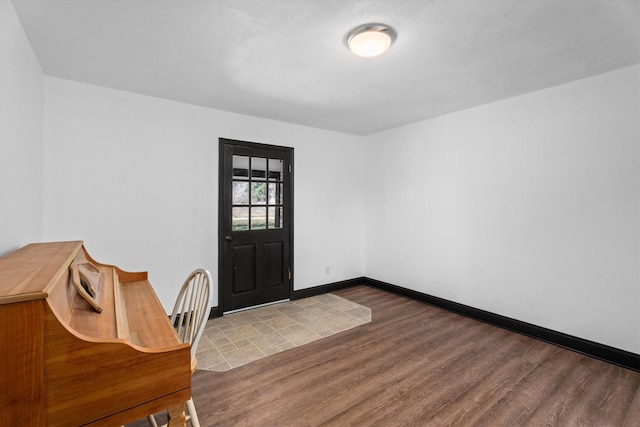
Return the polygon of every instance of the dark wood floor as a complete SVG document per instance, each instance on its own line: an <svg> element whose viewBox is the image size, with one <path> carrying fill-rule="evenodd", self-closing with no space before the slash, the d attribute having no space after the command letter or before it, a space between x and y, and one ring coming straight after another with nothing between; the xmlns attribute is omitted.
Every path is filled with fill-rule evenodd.
<svg viewBox="0 0 640 427"><path fill-rule="evenodd" d="M368 287L361 286L340 291L335 294L372 308L372 323L252 363L223 373L198 371L193 378L193 397L203 426L442 426L447 425L470 426L640 426L640 373L629 370L427 305Z"/></svg>

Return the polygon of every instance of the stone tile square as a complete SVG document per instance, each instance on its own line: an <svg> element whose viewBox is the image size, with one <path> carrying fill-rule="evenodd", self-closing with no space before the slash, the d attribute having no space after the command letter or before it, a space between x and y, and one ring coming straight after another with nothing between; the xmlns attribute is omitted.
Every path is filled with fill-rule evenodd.
<svg viewBox="0 0 640 427"><path fill-rule="evenodd" d="M262 352L265 353L266 356L268 356L279 353L279 352L283 351L276 346L275 347L271 347L266 349L262 349Z"/></svg>
<svg viewBox="0 0 640 427"><path fill-rule="evenodd" d="M300 311L302 312L298 312L290 314L287 316L289 317L297 322L302 324L304 322L309 320L304 316L304 311Z"/></svg>
<svg viewBox="0 0 640 427"><path fill-rule="evenodd" d="M206 325L204 330L208 330L210 328L226 328L233 325L229 322L229 321L227 317L220 317L208 320Z"/></svg>
<svg viewBox="0 0 640 427"><path fill-rule="evenodd" d="M219 347L230 343L231 341L225 336L223 336L215 340L211 341L214 346Z"/></svg>
<svg viewBox="0 0 640 427"><path fill-rule="evenodd" d="M302 307L310 305L314 305L318 303L318 297L316 296L317 297L313 297L301 299L294 302L295 305Z"/></svg>
<svg viewBox="0 0 640 427"><path fill-rule="evenodd" d="M222 354L232 351L236 350L237 348L233 343L229 343L218 347L216 347L217 351L218 351Z"/></svg>
<svg viewBox="0 0 640 427"><path fill-rule="evenodd" d="M356 317L362 319L366 319L367 317L370 321L371 315L371 310L365 307L356 307L349 310L348 311L349 314Z"/></svg>
<svg viewBox="0 0 640 427"><path fill-rule="evenodd" d="M261 334L269 334L275 331L273 327L269 325L264 322L259 322L251 325Z"/></svg>
<svg viewBox="0 0 640 427"><path fill-rule="evenodd" d="M247 346L251 345L252 343L251 339L246 339L236 342L234 342L234 344L236 347L236 348L240 349ZM259 335L258 335L256 336L261 336Z"/></svg>
<svg viewBox="0 0 640 427"><path fill-rule="evenodd" d="M238 327L258 322L259 318L255 316L249 311L244 311L246 312L235 313L228 316L228 320L234 327Z"/></svg>
<svg viewBox="0 0 640 427"><path fill-rule="evenodd" d="M296 346L295 344L288 341L284 343L277 346L277 348L283 351L293 348L297 347Z"/></svg>
<svg viewBox="0 0 640 427"><path fill-rule="evenodd" d="M274 347L287 341L285 337L280 334L276 332L272 332L267 334L262 334L252 338L251 341L254 344L259 348L264 351L266 349Z"/></svg>
<svg viewBox="0 0 640 427"><path fill-rule="evenodd" d="M296 324L278 331L278 332L284 336L285 335L296 332L306 330L305 326L301 324L296 323Z"/></svg>
<svg viewBox="0 0 640 427"><path fill-rule="evenodd" d="M238 342L247 339L251 338L259 334L259 333L254 327L249 324L242 326L228 330L224 331L225 336L232 342Z"/></svg>
<svg viewBox="0 0 640 427"><path fill-rule="evenodd" d="M315 297L316 301L320 302L324 304L329 304L334 303L341 300L345 300L343 298L337 297L330 293L326 293L328 294L322 294Z"/></svg>
<svg viewBox="0 0 640 427"><path fill-rule="evenodd" d="M224 332L231 329L235 328L235 326L229 322L224 322L226 323L222 323L217 327L219 331Z"/></svg>
<svg viewBox="0 0 640 427"><path fill-rule="evenodd" d="M203 335L207 337L210 341L214 342L217 340L225 337L224 333L217 327L214 328L204 329Z"/></svg>
<svg viewBox="0 0 640 427"><path fill-rule="evenodd" d="M277 307L278 304L274 305L268 306L262 307L252 310L251 311L254 316L263 319L263 318L279 314Z"/></svg>
<svg viewBox="0 0 640 427"><path fill-rule="evenodd" d="M264 321L266 319L277 317L282 315L282 313L278 311L274 311L276 312L271 312L267 314L259 315L261 316L255 316L257 317L262 321Z"/></svg>
<svg viewBox="0 0 640 427"><path fill-rule="evenodd" d="M213 349L214 347L213 343L203 334L201 337L197 347L196 352Z"/></svg>
<svg viewBox="0 0 640 427"><path fill-rule="evenodd" d="M277 308L280 313L289 314L295 313L300 311L304 309L300 306L296 304L292 304L288 305L283 305Z"/></svg>
<svg viewBox="0 0 640 427"><path fill-rule="evenodd" d="M265 357L265 354L260 351L255 345L250 345L243 348L232 351L223 355L227 362L232 368L240 366Z"/></svg>
<svg viewBox="0 0 640 427"><path fill-rule="evenodd" d="M319 319L327 315L327 314L322 308L318 307L310 307L309 309L305 309L304 313L301 314L308 319L314 320Z"/></svg>
<svg viewBox="0 0 640 427"><path fill-rule="evenodd" d="M290 327L297 324L297 322L289 317L284 315L280 315L280 316L272 318L266 319L265 318L264 323L268 325L277 330L285 328Z"/></svg>
<svg viewBox="0 0 640 427"><path fill-rule="evenodd" d="M201 351L196 353L197 363L197 369L206 369L218 364L227 362L217 350L214 349L210 350Z"/></svg>

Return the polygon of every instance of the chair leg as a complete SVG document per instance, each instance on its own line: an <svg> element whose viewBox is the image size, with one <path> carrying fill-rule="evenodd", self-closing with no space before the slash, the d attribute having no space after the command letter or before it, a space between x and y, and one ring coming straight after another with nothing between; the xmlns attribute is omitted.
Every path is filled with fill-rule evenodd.
<svg viewBox="0 0 640 427"><path fill-rule="evenodd" d="M149 415L147 418L147 419L149 423L152 427L158 427L158 425L153 415Z"/></svg>
<svg viewBox="0 0 640 427"><path fill-rule="evenodd" d="M192 427L200 427L200 424L192 398L190 398L186 403L187 411L190 416L191 423Z"/></svg>

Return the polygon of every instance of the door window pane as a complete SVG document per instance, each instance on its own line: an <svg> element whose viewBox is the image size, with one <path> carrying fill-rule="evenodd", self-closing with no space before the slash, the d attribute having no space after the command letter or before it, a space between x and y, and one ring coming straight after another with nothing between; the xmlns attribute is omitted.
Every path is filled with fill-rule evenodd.
<svg viewBox="0 0 640 427"><path fill-rule="evenodd" d="M278 207L268 206L268 228L273 229L282 228L282 207Z"/></svg>
<svg viewBox="0 0 640 427"><path fill-rule="evenodd" d="M266 182L251 182L251 205L262 205L266 204L267 196L267 187Z"/></svg>
<svg viewBox="0 0 640 427"><path fill-rule="evenodd" d="M266 179L266 173L267 159L263 158L251 157L251 178L254 180L262 180Z"/></svg>
<svg viewBox="0 0 640 427"><path fill-rule="evenodd" d="M249 178L249 156L241 156L233 155L233 178Z"/></svg>
<svg viewBox="0 0 640 427"><path fill-rule="evenodd" d="M266 229L266 207L251 207L251 229L253 230Z"/></svg>
<svg viewBox="0 0 640 427"><path fill-rule="evenodd" d="M280 204L280 198L278 192L278 184L274 183L269 183L268 186L268 203L271 205Z"/></svg>
<svg viewBox="0 0 640 427"><path fill-rule="evenodd" d="M269 167L269 180L282 180L283 164L283 160L277 159L269 159L268 163Z"/></svg>
<svg viewBox="0 0 640 427"><path fill-rule="evenodd" d="M232 205L249 205L249 182L245 181L233 181L232 186L233 184L232 193Z"/></svg>
<svg viewBox="0 0 640 427"><path fill-rule="evenodd" d="M243 231L249 229L249 207L232 207L232 231Z"/></svg>
<svg viewBox="0 0 640 427"><path fill-rule="evenodd" d="M269 184L269 204L271 205L275 205L276 203L276 184L270 183Z"/></svg>

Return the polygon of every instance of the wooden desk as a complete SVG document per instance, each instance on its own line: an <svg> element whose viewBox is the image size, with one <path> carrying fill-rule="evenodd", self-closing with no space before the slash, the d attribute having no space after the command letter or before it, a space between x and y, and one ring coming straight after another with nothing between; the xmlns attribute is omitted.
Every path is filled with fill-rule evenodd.
<svg viewBox="0 0 640 427"><path fill-rule="evenodd" d="M146 272L130 273L110 265L98 263L89 256L81 241L31 244L0 259L0 426L113 426L127 423L168 408L171 426L185 426L184 404L191 396L190 344L180 342L147 278ZM89 281L94 280L97 290L91 302L103 310L98 313L78 289L87 283L87 274L75 287L71 266L94 266L96 273Z"/></svg>

